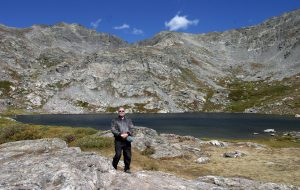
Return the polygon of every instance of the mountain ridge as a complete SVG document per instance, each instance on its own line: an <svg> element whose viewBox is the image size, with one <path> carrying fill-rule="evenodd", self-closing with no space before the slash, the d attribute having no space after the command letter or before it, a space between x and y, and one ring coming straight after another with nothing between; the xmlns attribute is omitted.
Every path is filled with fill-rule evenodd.
<svg viewBox="0 0 300 190"><path fill-rule="evenodd" d="M0 26L0 111L5 112L12 110L22 110L26 112L63 113L113 112L119 105L127 108L129 112L173 112L206 111L250 112L284 114L295 114L300 112L299 78L300 74L300 36L299 32L300 24L300 9L270 19L260 24L254 26L222 32L217 32L202 34L194 34L164 31L159 33L152 38L131 44L111 34L101 33L85 28L81 25L61 23L49 26L34 25L30 28L18 29Z"/></svg>

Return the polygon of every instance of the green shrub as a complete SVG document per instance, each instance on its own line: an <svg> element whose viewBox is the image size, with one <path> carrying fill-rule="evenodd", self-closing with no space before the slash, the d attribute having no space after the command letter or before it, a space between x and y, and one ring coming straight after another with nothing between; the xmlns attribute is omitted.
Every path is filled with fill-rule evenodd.
<svg viewBox="0 0 300 190"><path fill-rule="evenodd" d="M155 149L153 147L147 146L146 149L141 152L142 155L149 156L155 153Z"/></svg>
<svg viewBox="0 0 300 190"><path fill-rule="evenodd" d="M38 125L24 124L17 122L4 118L0 118L0 144L12 141L25 140L29 140L45 138L60 138L64 140L69 144L73 145L75 141L81 143L83 147L87 146L88 147L92 147L92 140L99 140L90 135L97 134L98 130L91 128L79 128L60 126L48 126ZM104 146L108 146L105 143L109 144L105 138L104 141L99 144L98 147ZM79 141L77 140L82 139Z"/></svg>
<svg viewBox="0 0 300 190"><path fill-rule="evenodd" d="M13 136L12 135L12 140L16 141L23 140L30 140L39 139L43 138L43 134L41 132L37 127L29 126L23 126L20 131Z"/></svg>
<svg viewBox="0 0 300 190"><path fill-rule="evenodd" d="M295 100L294 107L295 108L300 108L300 98L298 98Z"/></svg>
<svg viewBox="0 0 300 190"><path fill-rule="evenodd" d="M293 91L294 88L290 86L277 82L273 82L271 83L259 81L255 82L249 81L242 81L238 80L233 82L229 84L228 85L229 92L228 96L232 103L228 105L227 110L227 111L240 112L241 112L248 108L259 105L264 102L267 101L276 100L276 99L286 95Z"/></svg>
<svg viewBox="0 0 300 190"><path fill-rule="evenodd" d="M75 141L74 145L80 147L82 149L96 148L100 149L105 148L113 148L114 143L112 138L107 137L91 136L85 136L85 137L78 139Z"/></svg>
<svg viewBox="0 0 300 190"><path fill-rule="evenodd" d="M11 89L9 88L14 84L12 82L8 81L0 81L0 90L1 90L5 93L3 94L7 94Z"/></svg>
<svg viewBox="0 0 300 190"><path fill-rule="evenodd" d="M88 135L92 135L98 132L98 130L93 128L71 128L74 130L74 134L79 135L85 136Z"/></svg>
<svg viewBox="0 0 300 190"><path fill-rule="evenodd" d="M8 126L0 127L0 143L4 143L10 141L14 135L20 132L21 130L20 126L16 125L6 125Z"/></svg>
<svg viewBox="0 0 300 190"><path fill-rule="evenodd" d="M76 103L76 105L84 108L88 108L89 107L89 103L84 101L78 100Z"/></svg>
<svg viewBox="0 0 300 190"><path fill-rule="evenodd" d="M68 143L70 143L76 140L76 136L72 134L68 134L64 136L63 140L64 140Z"/></svg>

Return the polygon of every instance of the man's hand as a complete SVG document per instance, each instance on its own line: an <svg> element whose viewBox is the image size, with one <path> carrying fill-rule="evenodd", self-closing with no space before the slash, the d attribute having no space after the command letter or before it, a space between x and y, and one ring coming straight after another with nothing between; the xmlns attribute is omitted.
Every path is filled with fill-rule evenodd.
<svg viewBox="0 0 300 190"><path fill-rule="evenodd" d="M125 138L129 135L126 133L125 133L121 134L122 139L123 138Z"/></svg>

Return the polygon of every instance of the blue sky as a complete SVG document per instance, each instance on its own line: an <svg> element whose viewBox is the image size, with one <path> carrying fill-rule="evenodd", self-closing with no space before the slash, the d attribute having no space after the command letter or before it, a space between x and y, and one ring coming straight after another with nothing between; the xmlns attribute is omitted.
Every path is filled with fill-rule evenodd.
<svg viewBox="0 0 300 190"><path fill-rule="evenodd" d="M300 0L201 0L104 0L8 0L2 0L0 8L0 23L8 26L24 28L29 27L34 24L54 24L59 22L74 23L80 24L88 28L95 29L99 32L106 32L114 34L129 42L133 42L151 37L157 33L164 30L169 30L193 33L205 33L215 31L222 31L230 29L243 27L257 24L271 17L280 15L285 12L300 8Z"/></svg>

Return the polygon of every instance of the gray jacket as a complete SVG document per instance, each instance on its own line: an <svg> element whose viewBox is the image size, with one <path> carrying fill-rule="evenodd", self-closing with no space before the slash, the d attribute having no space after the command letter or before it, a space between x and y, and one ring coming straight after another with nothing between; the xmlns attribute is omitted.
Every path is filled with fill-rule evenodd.
<svg viewBox="0 0 300 190"><path fill-rule="evenodd" d="M125 117L123 118L125 119L121 119L121 117L116 117L118 118L113 119L111 123L111 130L115 137L120 137L121 133L126 133L130 136L132 136L132 130L133 124L131 120L132 119L129 119Z"/></svg>

